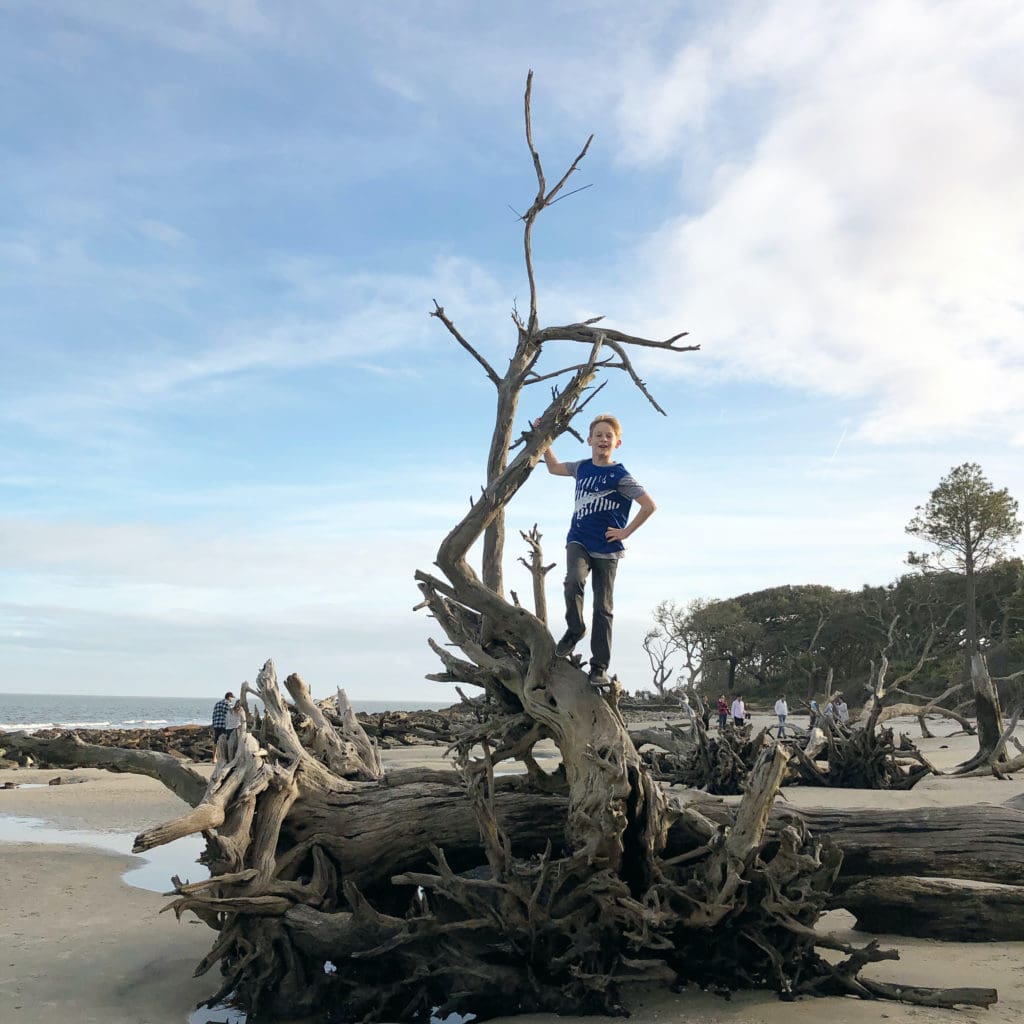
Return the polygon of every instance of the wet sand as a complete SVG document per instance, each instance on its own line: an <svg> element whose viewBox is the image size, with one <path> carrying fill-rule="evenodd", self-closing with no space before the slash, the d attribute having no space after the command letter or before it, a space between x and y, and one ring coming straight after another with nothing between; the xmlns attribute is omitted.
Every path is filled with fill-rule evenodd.
<svg viewBox="0 0 1024 1024"><path fill-rule="evenodd" d="M5 935L0 970L0 1020L5 1024L65 1024L70 1020L87 1024L184 1024L195 1004L212 990L211 979L193 979L194 966L209 949L215 932L195 920L176 921L173 914L158 914L167 898L122 882L122 874L141 860L88 847L21 842L0 844L0 887ZM81 829L132 831L180 813L185 805L153 780L86 769L73 772L21 770L3 773L3 781L36 782L56 777L84 780L79 784L0 792L0 814L42 819L48 824Z"/></svg>
<svg viewBox="0 0 1024 1024"><path fill-rule="evenodd" d="M186 1024L195 1004L218 988L217 967L206 978L193 978L194 967L211 947L216 934L187 914L179 924L171 913L158 914L168 898L124 883L121 875L139 859L81 846L25 842L0 842L0 887L4 929L3 958L0 962L0 1024L67 1024ZM925 1022L1016 1024L1024 1014L1024 943L954 943L881 936L882 944L900 949L901 961L874 964L865 972L873 978L921 985L996 987L1000 1001L990 1010L942 1010L847 998L783 1003L768 993L737 993L729 1000L696 991L677 994L653 988L628 993L634 1020L667 1024L807 1024L829 1021L852 1024L921 1024ZM57 776L76 784L0 791L0 815L40 819L53 827L134 832L182 814L184 805L154 780L91 770L22 770L1 773L0 781L42 784ZM795 806L886 807L999 803L1024 791L1024 776L1012 781L929 778L906 794L793 788L781 795ZM954 724L936 721L932 729L943 737L920 741L915 720L898 723L941 768L961 762L976 748L974 737L949 736ZM385 752L385 763L408 767L440 763L442 748L425 746ZM828 916L823 925L849 941L867 941L871 936L851 932L852 916L840 911ZM607 1020L534 1015L502 1020L530 1024ZM178 870L182 877L201 878L203 870L185 863ZM223 1011L201 1019L225 1021Z"/></svg>

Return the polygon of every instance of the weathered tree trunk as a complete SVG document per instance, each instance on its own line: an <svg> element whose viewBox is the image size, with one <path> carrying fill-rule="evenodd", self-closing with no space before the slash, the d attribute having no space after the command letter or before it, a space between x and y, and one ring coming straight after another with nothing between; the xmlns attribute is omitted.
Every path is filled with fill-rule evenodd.
<svg viewBox="0 0 1024 1024"><path fill-rule="evenodd" d="M976 601L975 546L972 541L970 524L965 524L963 543L965 578L966 645L964 652L965 663L964 670L964 681L973 680L975 675L974 659L979 654Z"/></svg>
<svg viewBox="0 0 1024 1024"><path fill-rule="evenodd" d="M1002 715L998 693L989 675L984 656L976 652L971 659L971 677L978 727L979 750L976 755L959 767L959 771L965 772L970 771L984 764L993 762L998 756L1004 743Z"/></svg>
<svg viewBox="0 0 1024 1024"><path fill-rule="evenodd" d="M469 867L479 858L480 840L473 804L466 800L463 775L453 770L392 769L380 783L355 783L345 789L306 796L293 823L296 848L321 844L344 876L365 890L385 884L392 875L426 868L432 844L444 848L451 864ZM797 809L776 803L768 823L774 832L795 816L814 834L833 842L844 854L838 878L840 890L860 882L903 876L930 876L1024 885L1024 797L1000 806L976 805L892 810ZM0 746L28 753L56 767L99 767L155 777L192 808L200 803L207 785L203 777L167 754L84 745L71 734L54 741L23 734L4 734ZM495 811L517 854L530 857L551 844L556 853L566 849L563 828L567 802L556 771L551 792L535 792L524 774L495 780ZM678 818L667 833L664 855L670 859L692 849L699 837L690 819ZM716 826L730 823L733 816L728 804L708 796L692 796L689 807ZM136 850L150 849L156 836L144 832L136 840Z"/></svg>
<svg viewBox="0 0 1024 1024"><path fill-rule="evenodd" d="M945 879L926 879L910 877L893 877L880 884L875 880L861 882L843 892L836 903L855 914L857 930L875 933L897 934L958 942L1024 941L1024 889L1009 885L990 884L982 886L960 883Z"/></svg>
<svg viewBox="0 0 1024 1024"><path fill-rule="evenodd" d="M908 703L898 703L886 705L877 717L876 726L898 717L917 717L924 739L932 736L925 723L925 716L934 715L957 722L965 732L974 733L975 727L967 717L954 710L943 707L935 703L930 703L924 706Z"/></svg>
<svg viewBox="0 0 1024 1024"><path fill-rule="evenodd" d="M207 780L202 774L172 755L153 751L117 748L83 742L74 732L67 732L56 738L45 738L22 732L0 733L0 750L14 754L29 754L42 766L67 767L95 767L118 773L140 774L156 779L187 804L194 806L200 802L207 788Z"/></svg>
<svg viewBox="0 0 1024 1024"><path fill-rule="evenodd" d="M662 750L678 755L684 755L693 749L698 742L697 733L692 729L688 730L666 723L663 728L656 728L630 729L629 734L634 746L639 750L643 745L647 744L655 746Z"/></svg>
<svg viewBox="0 0 1024 1024"><path fill-rule="evenodd" d="M911 875L968 879L1024 886L1024 798L1001 806L979 805L891 810L796 809L777 804L769 818L773 829L795 815L816 835L827 838L843 851L839 888L865 880ZM368 889L384 883L393 874L422 868L429 862L431 843L444 848L453 863L469 865L479 854L479 835L472 805L466 800L463 777L453 770L392 770L381 784L364 783L303 800L303 819L295 821L297 846L314 839L335 859L345 877ZM170 755L82 744L71 734L52 741L21 733L4 734L0 747L30 754L44 763L66 768L93 767L145 775L160 781L192 808L200 803L207 786L205 778ZM564 792L538 793L529 788L526 776L507 776L495 782L495 807L516 852L528 856L542 851L547 844L565 850L562 826L567 808ZM695 840L691 823L677 820L667 833L665 857L682 854ZM728 805L709 797L694 797L691 807L718 826L732 821ZM153 837L145 833L138 837L137 850L151 847ZM550 777L556 788L560 773Z"/></svg>
<svg viewBox="0 0 1024 1024"><path fill-rule="evenodd" d="M802 809L798 815L813 833L836 844L844 853L838 889L862 880L912 875L953 878L1024 885L1024 813L1012 807L977 805L889 810L878 809L864 810ZM795 813L777 808L780 815Z"/></svg>

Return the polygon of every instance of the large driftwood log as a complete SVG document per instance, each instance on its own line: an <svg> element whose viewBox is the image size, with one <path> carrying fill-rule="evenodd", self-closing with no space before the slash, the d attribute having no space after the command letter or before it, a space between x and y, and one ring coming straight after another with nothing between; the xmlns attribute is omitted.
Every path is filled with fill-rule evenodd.
<svg viewBox="0 0 1024 1024"><path fill-rule="evenodd" d="M693 749L698 741L694 730L688 729L666 722L663 727L650 727L635 729L629 729L629 736L635 747L639 750L645 745L649 745L673 754L682 755Z"/></svg>
<svg viewBox="0 0 1024 1024"><path fill-rule="evenodd" d="M257 860L232 855L231 827L219 832L209 859L220 874L203 883L179 886L178 912L191 908L219 931L230 915L239 915L256 932L289 936L303 956L338 957L409 936L404 914L374 910L358 893L365 892L379 900L396 876L433 875L438 846L445 848L444 870L453 889L461 884L453 873L479 866L481 853L480 827L472 805L465 798L465 780L457 771L392 771L381 782L354 782L307 793L288 810L291 844L269 878L261 879ZM780 803L770 810L768 835L782 840L794 826L828 837L843 854L835 905L845 905L844 886L865 879L877 890L881 879L915 873L1024 883L1024 811L985 806L893 812L817 810L799 812ZM547 856L549 865L570 852L563 827L567 804L564 795L530 792L526 775L496 781L493 806L495 818L515 857ZM693 796L668 834L663 856L667 863L701 858L701 848L713 844L716 825L732 823L734 810L720 800ZM139 849L198 828L221 827L227 815L210 813L209 801L196 817L140 837ZM709 869L715 878L729 877L727 863L743 864L759 831L763 802L751 823L733 828L743 854L723 849L723 867ZM210 789L217 804L234 775L256 776L244 768L256 751L239 742ZM331 877L342 877L351 896L353 911L326 912L314 898L329 891ZM437 923L419 925L416 941L450 941ZM459 924L468 933L485 927L471 917ZM305 883L295 868L307 860L313 871ZM710 919L723 911L710 900L702 912Z"/></svg>
<svg viewBox="0 0 1024 1024"><path fill-rule="evenodd" d="M843 892L835 902L857 916L857 930L875 933L896 934L960 942L1024 940L1024 889L1011 885L971 885L946 879L928 879L909 877L893 877L880 884L876 880L862 881Z"/></svg>
<svg viewBox="0 0 1024 1024"><path fill-rule="evenodd" d="M322 845L344 874L362 888L373 888L398 873L422 869L430 862L432 844L444 849L450 862L461 870L479 857L479 836L473 808L465 798L465 782L458 772L405 769L389 772L379 785L365 784L302 801L302 818L295 824L297 846ZM771 811L770 826L776 831L796 817L814 834L827 838L844 853L838 880L845 885L865 879L910 875L972 879L1024 885L1024 809L991 805L885 810L796 809L778 802ZM549 843L557 853L565 849L561 827L567 806L564 794L535 792L527 789L525 775L495 780L495 809L516 853L526 856L542 852ZM668 831L665 856L672 858L693 850L703 840L691 821L680 819ZM688 797L689 806L717 826L732 822L730 805L702 795ZM140 849L149 845L144 832L136 842Z"/></svg>
<svg viewBox="0 0 1024 1024"><path fill-rule="evenodd" d="M896 686L892 688L894 692L898 692L905 696L917 697L922 703L895 703L887 705L879 714L876 721L880 725L895 717L908 716L917 717L923 738L933 738L927 724L927 717L934 714L957 722L964 731L972 735L976 734L976 727L967 717L956 710L945 707L943 702L961 691L961 684L957 683L933 698L920 697Z"/></svg>
<svg viewBox="0 0 1024 1024"><path fill-rule="evenodd" d="M912 875L970 879L1024 886L1024 797L1001 806L984 804L893 810L795 809L779 802L772 810L770 825L774 831L795 815L814 834L829 838L844 854L839 876L840 889L864 880ZM302 800L303 818L296 831L297 846L323 845L345 875L361 887L374 887L397 873L424 869L431 861L431 844L445 849L452 864L468 867L479 854L479 833L472 805L465 799L465 779L455 770L390 770L379 784L364 783ZM154 777L193 808L200 803L207 788L207 779L168 754L84 745L70 734L57 740L40 740L25 734L5 734L3 743L42 757L56 768L98 767ZM550 793L527 789L527 775L506 776L495 781L495 807L516 853L526 857L541 853L547 844L564 851L561 825L566 809L565 795L557 792L559 773L554 774ZM671 858L693 848L696 841L691 823L678 821L668 831L665 855ZM691 806L717 825L729 823L732 814L727 804L704 796L693 796ZM144 833L137 838L137 849L150 848L153 838ZM190 826L182 825L174 833L185 834Z"/></svg>
<svg viewBox="0 0 1024 1024"><path fill-rule="evenodd" d="M178 758L162 752L105 746L83 742L73 730L54 738L45 738L22 732L0 733L0 749L13 753L30 755L43 765L66 768L85 767L101 768L113 772L145 775L160 782L189 805L194 806L201 801L208 785L204 776Z"/></svg>
<svg viewBox="0 0 1024 1024"><path fill-rule="evenodd" d="M775 807L781 817L796 813L816 835L829 838L844 851L839 888L863 879L909 875L970 879L1024 885L1024 812L1006 807L980 804L954 807L929 807L895 810L835 810L822 808L795 810Z"/></svg>

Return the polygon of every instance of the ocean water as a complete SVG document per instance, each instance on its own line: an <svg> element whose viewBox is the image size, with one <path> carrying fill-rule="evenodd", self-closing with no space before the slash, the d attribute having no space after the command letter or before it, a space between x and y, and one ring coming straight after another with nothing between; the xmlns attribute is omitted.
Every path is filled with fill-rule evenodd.
<svg viewBox="0 0 1024 1024"><path fill-rule="evenodd" d="M168 726L195 724L210 725L212 709L220 694L209 698L192 698L125 696L94 696L0 693L0 731L36 731L49 728L108 729L160 728ZM451 702L411 701L366 701L352 700L352 706L356 712L408 711L426 709L434 710L449 706Z"/></svg>

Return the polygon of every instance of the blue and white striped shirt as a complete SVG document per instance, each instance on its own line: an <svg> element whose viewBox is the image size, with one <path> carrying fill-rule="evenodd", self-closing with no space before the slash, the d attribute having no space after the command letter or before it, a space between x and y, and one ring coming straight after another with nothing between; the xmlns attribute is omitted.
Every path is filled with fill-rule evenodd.
<svg viewBox="0 0 1024 1024"><path fill-rule="evenodd" d="M609 542L604 535L609 527L623 529L627 524L631 502L646 492L621 464L616 463L608 466L598 466L588 459L564 464L576 481L575 506L566 543L578 542L596 557L617 558L626 550L620 541Z"/></svg>

